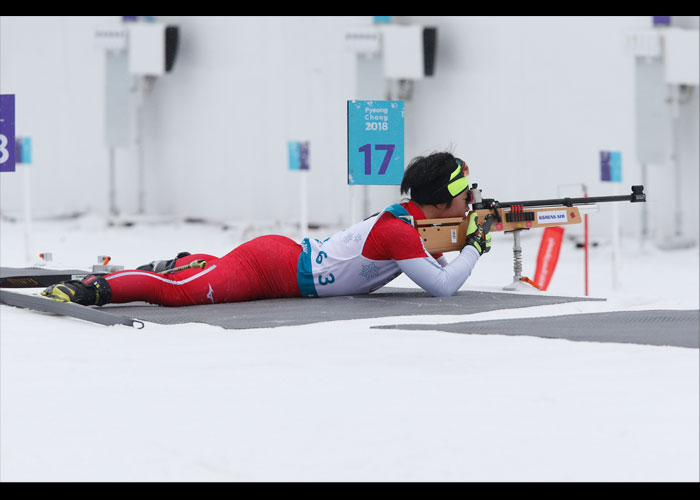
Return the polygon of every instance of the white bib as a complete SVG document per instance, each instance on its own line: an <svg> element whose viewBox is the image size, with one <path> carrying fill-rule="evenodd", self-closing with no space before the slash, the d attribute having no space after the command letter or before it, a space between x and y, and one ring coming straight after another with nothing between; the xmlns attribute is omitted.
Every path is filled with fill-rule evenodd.
<svg viewBox="0 0 700 500"><path fill-rule="evenodd" d="M402 273L395 260L373 260L362 256L363 247L372 228L386 211L412 225L412 218L403 206L396 204L375 215L340 232L323 241L307 238L302 241L302 251L298 263L297 277L302 296L313 297L364 294L369 293L383 286Z"/></svg>

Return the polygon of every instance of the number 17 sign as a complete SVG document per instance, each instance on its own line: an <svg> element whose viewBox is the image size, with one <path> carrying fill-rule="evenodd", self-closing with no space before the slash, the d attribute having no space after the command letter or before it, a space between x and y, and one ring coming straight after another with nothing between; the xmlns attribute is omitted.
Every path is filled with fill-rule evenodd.
<svg viewBox="0 0 700 500"><path fill-rule="evenodd" d="M404 101L368 101L352 100L347 102L348 144L348 185L399 185L403 177L404 169Z"/></svg>

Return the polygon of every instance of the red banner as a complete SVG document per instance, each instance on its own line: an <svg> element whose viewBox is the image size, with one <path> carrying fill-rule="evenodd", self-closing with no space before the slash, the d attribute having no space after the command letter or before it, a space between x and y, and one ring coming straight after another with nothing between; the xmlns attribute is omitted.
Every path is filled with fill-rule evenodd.
<svg viewBox="0 0 700 500"><path fill-rule="evenodd" d="M562 227L557 226L545 228L544 232L539 250L534 281L540 286L541 290L547 290L549 284L553 275L558 259L564 231Z"/></svg>

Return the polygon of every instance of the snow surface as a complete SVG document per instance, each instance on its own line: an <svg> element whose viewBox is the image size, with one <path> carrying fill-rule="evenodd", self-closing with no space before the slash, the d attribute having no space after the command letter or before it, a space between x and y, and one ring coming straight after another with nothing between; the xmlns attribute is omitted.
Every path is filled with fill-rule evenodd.
<svg viewBox="0 0 700 500"><path fill-rule="evenodd" d="M394 317L248 330L228 330L201 324L167 326L149 323L141 331L123 326L105 327L74 319L0 306L0 481L699 481L699 351L695 349L490 335L464 335L433 331L376 330L372 325L400 323L406 319ZM33 222L32 251L52 251L55 267L85 268L96 262L96 255L111 255L112 263L131 267L186 251L222 255L256 235L274 233L301 239L294 227L276 222L221 226L141 218L132 227L108 226L103 217L87 216L72 220ZM590 295L609 299L604 302L579 302L458 316L411 316L411 324L541 316L604 311L699 308L699 248L665 251L636 240L623 240L618 267L619 287L613 287L611 249L604 241L590 252ZM512 236L495 233L493 251L482 258L463 289L499 291L512 280ZM566 239L548 295L583 296L583 252ZM13 268L35 263L25 260L23 223L0 220L0 265ZM524 274L533 277L541 231L523 234ZM341 228L323 228L306 235L324 237ZM389 286L416 287L402 275Z"/></svg>

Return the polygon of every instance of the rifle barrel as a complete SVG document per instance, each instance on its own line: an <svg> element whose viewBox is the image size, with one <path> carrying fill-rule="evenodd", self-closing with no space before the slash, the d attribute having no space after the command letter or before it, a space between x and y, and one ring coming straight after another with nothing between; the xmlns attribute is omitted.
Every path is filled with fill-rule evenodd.
<svg viewBox="0 0 700 500"><path fill-rule="evenodd" d="M632 193L625 195L606 196L594 197L566 198L554 199L534 200L503 202L494 202L500 208L508 208L517 205L525 207L532 206L568 206L606 202L618 202L622 201L637 202L645 202L646 198L643 190L643 186L632 186Z"/></svg>

